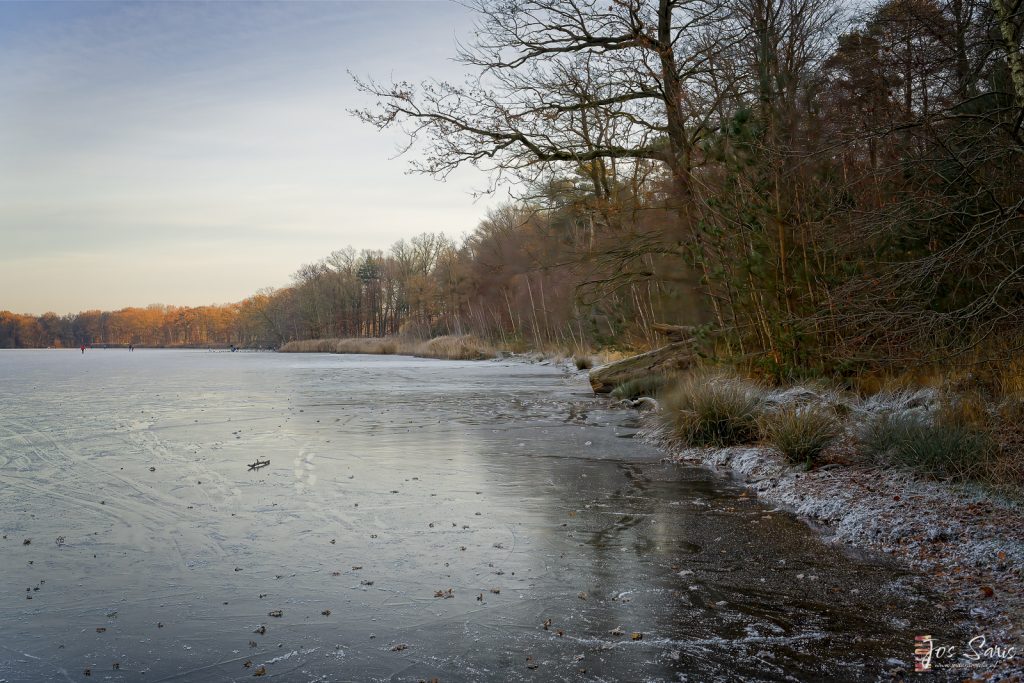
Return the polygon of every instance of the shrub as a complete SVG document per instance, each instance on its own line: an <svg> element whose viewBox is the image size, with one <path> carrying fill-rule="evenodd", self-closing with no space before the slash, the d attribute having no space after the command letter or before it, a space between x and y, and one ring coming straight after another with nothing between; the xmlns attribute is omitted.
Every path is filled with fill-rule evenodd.
<svg viewBox="0 0 1024 683"><path fill-rule="evenodd" d="M577 370L587 370L593 367L593 360L588 356L574 356L574 363Z"/></svg>
<svg viewBox="0 0 1024 683"><path fill-rule="evenodd" d="M997 454L996 445L988 434L964 424L942 423L931 424L922 418L914 416L885 414L875 417L864 426L860 435L861 452L877 463L909 467L937 478L957 481L985 479Z"/></svg>
<svg viewBox="0 0 1024 683"><path fill-rule="evenodd" d="M696 373L686 376L662 398L663 416L675 437L687 446L714 446L719 447L749 443L757 439L759 431L759 419L763 413L764 393L759 386L733 378L705 373Z"/></svg>
<svg viewBox="0 0 1024 683"><path fill-rule="evenodd" d="M842 426L835 412L826 408L809 406L802 407L788 406L768 414L763 421L763 435L769 441L792 463L805 463L809 469L825 449L833 443L842 433Z"/></svg>
<svg viewBox="0 0 1024 683"><path fill-rule="evenodd" d="M662 375L647 375L640 377L636 377L616 386L611 393L612 397L620 399L633 399L643 396L655 396L660 393L667 383L667 378Z"/></svg>

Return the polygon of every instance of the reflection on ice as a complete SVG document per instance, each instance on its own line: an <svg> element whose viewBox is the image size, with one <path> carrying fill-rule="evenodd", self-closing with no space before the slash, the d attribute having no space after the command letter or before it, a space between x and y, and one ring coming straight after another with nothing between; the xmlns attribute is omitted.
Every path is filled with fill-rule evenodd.
<svg viewBox="0 0 1024 683"><path fill-rule="evenodd" d="M555 368L499 362L453 362L387 357L97 350L86 355L55 351L0 351L0 447L2 526L0 680L77 680L86 669L109 680L220 680L251 676L258 668L284 680L649 680L874 679L891 658L909 662L915 630L941 631L934 609L914 580L874 561L847 557L783 512L764 508L709 472L661 464L660 454L630 439L635 417L591 399L584 380L565 378Z"/></svg>

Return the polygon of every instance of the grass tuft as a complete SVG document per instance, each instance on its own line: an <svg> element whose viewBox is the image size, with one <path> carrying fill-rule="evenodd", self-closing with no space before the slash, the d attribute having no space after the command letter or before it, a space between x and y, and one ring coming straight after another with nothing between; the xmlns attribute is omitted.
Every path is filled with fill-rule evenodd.
<svg viewBox="0 0 1024 683"><path fill-rule="evenodd" d="M862 427L859 440L861 453L878 464L908 467L939 479L955 481L980 480L988 479L998 453L995 443L987 433L966 424L958 423L931 423L918 416L883 414L875 417Z"/></svg>
<svg viewBox="0 0 1024 683"><path fill-rule="evenodd" d="M763 437L780 450L790 463L805 463L808 468L814 465L826 448L833 444L843 432L842 425L835 412L824 407L806 406L787 406L766 415L762 423Z"/></svg>
<svg viewBox="0 0 1024 683"><path fill-rule="evenodd" d="M684 376L675 386L666 392L662 399L662 415L669 428L677 439L687 446L709 446L720 447L750 443L756 440L759 434L759 422L764 410L764 390L755 384L722 375L699 372Z"/></svg>

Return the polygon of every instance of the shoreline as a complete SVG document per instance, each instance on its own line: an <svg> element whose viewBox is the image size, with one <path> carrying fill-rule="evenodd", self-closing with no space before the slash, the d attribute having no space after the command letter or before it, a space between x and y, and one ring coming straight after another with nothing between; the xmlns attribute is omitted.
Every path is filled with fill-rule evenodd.
<svg viewBox="0 0 1024 683"><path fill-rule="evenodd" d="M1024 515L1020 505L974 489L924 480L907 472L845 464L827 465L806 471L788 464L780 454L765 446L715 448L678 448L653 420L648 419L638 438L665 451L667 462L701 466L738 481L759 498L790 510L817 531L825 540L855 549L881 553L928 579L937 594L944 596L968 635L964 643L935 643L956 646L958 652L969 652L967 639L985 635L985 647L1013 648L1011 656L984 661L976 670L947 669L950 676L991 675L986 680L1018 681L1024 679ZM908 633L908 661L915 634ZM972 646L981 652L978 640Z"/></svg>
<svg viewBox="0 0 1024 683"><path fill-rule="evenodd" d="M993 659L982 658L977 667L959 656L944 660L945 668L933 668L932 672L957 680L1024 681L1024 505L977 486L928 480L909 471L847 463L830 463L807 470L791 464L769 445L757 445L716 448L689 448L676 444L650 410L641 412L643 425L636 438L665 452L664 461L702 467L738 482L758 498L792 512L826 541L857 551L879 553L928 580L967 634L963 643L935 643L935 647L954 645L958 653L982 652L996 645L1000 650ZM894 669L893 678L913 674L913 633L908 633L907 670ZM568 376L587 379L589 373L563 361L560 365ZM610 400L611 404L630 409L623 401ZM984 646L968 639L985 636Z"/></svg>

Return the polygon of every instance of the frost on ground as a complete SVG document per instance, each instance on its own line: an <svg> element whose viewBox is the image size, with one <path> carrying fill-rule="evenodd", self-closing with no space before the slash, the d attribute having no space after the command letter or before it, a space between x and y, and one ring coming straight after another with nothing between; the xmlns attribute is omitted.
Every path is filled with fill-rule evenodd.
<svg viewBox="0 0 1024 683"><path fill-rule="evenodd" d="M971 635L985 635L988 642L1016 648L1016 654L991 668L995 680L1018 680L1024 673L1024 511L1019 503L1002 499L980 489L924 480L908 472L853 463L828 464L809 471L788 464L778 451L766 446L713 449L679 449L655 420L648 420L641 437L670 451L672 461L699 464L730 474L754 490L760 498L786 507L819 526L830 540L856 547L884 552L930 578L933 589L964 614L964 627ZM798 387L770 393L765 400L770 404L844 404L851 410L854 425L871 415L884 412L910 414L929 420L938 401L934 390L891 393L852 403L837 392L817 391Z"/></svg>

